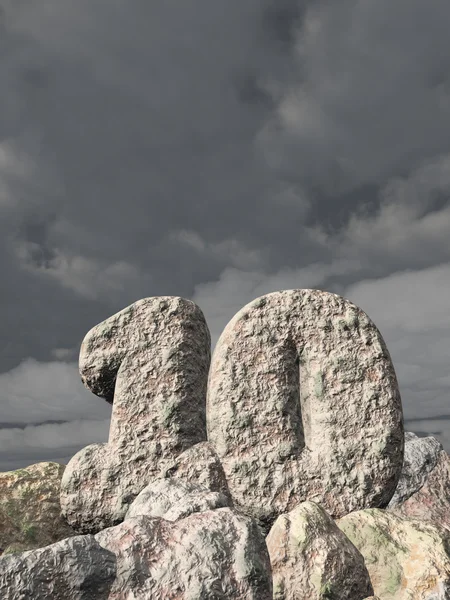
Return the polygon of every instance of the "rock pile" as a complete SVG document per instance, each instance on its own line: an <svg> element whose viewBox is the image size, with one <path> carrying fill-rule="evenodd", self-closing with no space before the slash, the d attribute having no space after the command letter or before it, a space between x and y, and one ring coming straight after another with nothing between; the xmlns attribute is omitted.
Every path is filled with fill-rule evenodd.
<svg viewBox="0 0 450 600"><path fill-rule="evenodd" d="M60 512L72 535L47 546L0 558L0 597L6 600L44 599L173 600L370 600L450 600L450 458L434 438L420 439L404 431L401 401L394 368L381 334L366 314L344 298L323 291L302 289L277 292L258 298L239 311L223 331L210 361L210 334L201 310L194 303L178 297L143 298L92 329L84 338L80 353L80 374L86 387L113 405L108 443L89 445L73 457L61 476Z"/></svg>

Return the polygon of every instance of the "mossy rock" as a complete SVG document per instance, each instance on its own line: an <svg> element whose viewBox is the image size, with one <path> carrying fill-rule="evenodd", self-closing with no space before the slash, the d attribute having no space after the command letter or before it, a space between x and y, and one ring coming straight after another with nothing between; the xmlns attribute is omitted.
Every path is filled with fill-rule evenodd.
<svg viewBox="0 0 450 600"><path fill-rule="evenodd" d="M22 552L46 546L65 538L77 535L75 531L67 524L61 514L59 498L61 479L66 466L52 462L42 462L30 466L24 469L0 473L0 555Z"/></svg>

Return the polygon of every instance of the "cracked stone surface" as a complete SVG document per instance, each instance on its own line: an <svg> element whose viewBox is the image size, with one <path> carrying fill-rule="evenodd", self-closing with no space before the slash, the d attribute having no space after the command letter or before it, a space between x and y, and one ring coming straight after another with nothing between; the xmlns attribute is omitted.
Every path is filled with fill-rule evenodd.
<svg viewBox="0 0 450 600"><path fill-rule="evenodd" d="M404 445L403 417L399 389L392 361L381 334L365 312L341 296L318 290L299 289L275 292L254 300L238 312L228 324L217 342L212 359L207 392L207 435L220 458L235 505L259 520L267 533L276 518L307 499L318 502L334 519L362 508L387 506L395 491L402 470Z"/></svg>
<svg viewBox="0 0 450 600"><path fill-rule="evenodd" d="M90 391L113 404L108 443L92 444L79 451L69 462L62 478L60 499L62 512L69 525L79 533L94 533L122 521L131 503L143 488L172 464L174 459L190 447L206 439L205 397L210 357L210 334L202 311L192 302L179 297L163 296L143 299L117 313L90 330L83 340L79 362L82 381Z"/></svg>

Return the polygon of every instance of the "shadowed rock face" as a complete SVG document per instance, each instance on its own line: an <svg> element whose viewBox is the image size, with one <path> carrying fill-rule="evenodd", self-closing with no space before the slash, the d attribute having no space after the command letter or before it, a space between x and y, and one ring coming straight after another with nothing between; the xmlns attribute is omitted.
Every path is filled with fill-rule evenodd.
<svg viewBox="0 0 450 600"><path fill-rule="evenodd" d="M439 454L443 449L442 444L435 438L430 436L424 438L420 438L415 434L411 432L405 432L405 450L401 476L394 494L389 503L388 508L392 508L404 502L421 488L427 480L430 474L435 468L438 462Z"/></svg>
<svg viewBox="0 0 450 600"><path fill-rule="evenodd" d="M439 441L433 437L419 438L414 433L406 432L405 457L402 473L397 490L387 509L396 515L441 525L450 531L450 457L443 449Z"/></svg>
<svg viewBox="0 0 450 600"><path fill-rule="evenodd" d="M20 552L46 546L60 540L77 534L67 523L62 516L59 499L61 478L65 469L64 465L51 462L42 462L23 469L0 473L0 554L5 555L12 552Z"/></svg>
<svg viewBox="0 0 450 600"><path fill-rule="evenodd" d="M104 548L91 535L72 537L42 548L3 558L0 564L0 591L2 600L107 600L116 574L116 556Z"/></svg>
<svg viewBox="0 0 450 600"><path fill-rule="evenodd" d="M207 419L208 439L214 446L223 465L233 500L244 510L270 526L276 517L307 499L317 501L335 518L365 507L386 507L394 493L402 468L404 445L403 419L400 395L393 365L381 335L367 315L351 302L337 295L317 290L304 289L275 292L251 302L238 312L228 324L217 342L212 359L207 392Z"/></svg>
<svg viewBox="0 0 450 600"><path fill-rule="evenodd" d="M316 290L290 290L267 295L244 307L229 324L217 344L209 375L209 333L200 309L184 299L169 297L143 299L94 328L84 339L80 356L80 372L87 387L113 404L109 443L90 445L70 460L61 482L61 513L77 531L98 533L67 538L35 551L0 559L0 599L5 600L53 599L169 600L450 600L449 457L432 438L420 439L403 431L401 403L394 369L380 333L364 312L339 296ZM402 517L401 513L420 515L420 521Z"/></svg>

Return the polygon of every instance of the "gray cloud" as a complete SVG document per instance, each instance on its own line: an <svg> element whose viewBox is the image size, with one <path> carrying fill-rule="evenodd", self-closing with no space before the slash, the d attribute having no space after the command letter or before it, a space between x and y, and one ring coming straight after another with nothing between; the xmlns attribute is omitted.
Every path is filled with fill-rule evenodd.
<svg viewBox="0 0 450 600"><path fill-rule="evenodd" d="M294 59L301 67L299 80L294 80L280 94L276 113L261 133L261 140L272 163L329 195L337 195L363 184L380 183L396 173L408 172L425 158L448 151L448 142L443 125L450 118L448 38L444 20L449 8L443 0L434 0L426 5L419 1L381 2L348 0L338 3L318 2L309 9L295 44Z"/></svg>
<svg viewBox="0 0 450 600"><path fill-rule="evenodd" d="M93 419L101 419L106 417L110 411L105 411L105 401L95 396L84 387L80 379L77 363L52 362L40 363L31 358L23 362L16 368L0 375L0 403L2 407L2 422L10 422L37 423L52 420L79 420L84 418L87 412Z"/></svg>
<svg viewBox="0 0 450 600"><path fill-rule="evenodd" d="M436 431L449 450L449 424L443 417L450 414L448 368L449 354L448 305L450 210L450 143L446 134L450 121L450 40L446 29L450 8L444 0L355 1L233 0L222 4L201 0L113 3L102 0L0 1L0 271L3 283L0 298L0 422L25 426L0 428L0 468L53 456L65 460L88 442L104 441L111 407L82 388L76 365L81 340L91 327L142 297L169 294L194 299L205 312L214 342L234 312L259 295L280 289L314 287L345 295L367 312L383 333L398 373L405 415L421 431ZM64 422L74 434L64 445Z"/></svg>

